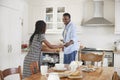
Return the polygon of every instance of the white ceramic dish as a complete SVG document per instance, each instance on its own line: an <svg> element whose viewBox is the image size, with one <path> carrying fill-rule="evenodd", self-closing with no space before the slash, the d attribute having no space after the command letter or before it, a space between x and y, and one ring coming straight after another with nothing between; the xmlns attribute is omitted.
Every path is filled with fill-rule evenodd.
<svg viewBox="0 0 120 80"><path fill-rule="evenodd" d="M95 68L82 68L82 71L88 72L92 72L96 70Z"/></svg>

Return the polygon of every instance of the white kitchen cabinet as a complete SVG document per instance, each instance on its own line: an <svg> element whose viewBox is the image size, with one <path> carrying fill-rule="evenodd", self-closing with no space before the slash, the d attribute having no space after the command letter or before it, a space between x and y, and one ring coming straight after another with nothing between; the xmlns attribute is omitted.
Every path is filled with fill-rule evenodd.
<svg viewBox="0 0 120 80"><path fill-rule="evenodd" d="M21 45L21 23L20 16L20 12L19 10L1 3L0 6L0 68L1 70L11 67L18 67L16 66L20 65L20 61Z"/></svg>
<svg viewBox="0 0 120 80"><path fill-rule="evenodd" d="M120 34L120 0L115 0L115 34Z"/></svg>
<svg viewBox="0 0 120 80"><path fill-rule="evenodd" d="M46 16L45 14L45 20L47 24L47 33L53 32L52 33L54 32L63 31L64 26L63 28L64 25L62 21L62 16L65 11L65 7L47 7L45 8L45 12Z"/></svg>
<svg viewBox="0 0 120 80"><path fill-rule="evenodd" d="M120 53L115 53L114 56L114 67L120 67Z"/></svg>

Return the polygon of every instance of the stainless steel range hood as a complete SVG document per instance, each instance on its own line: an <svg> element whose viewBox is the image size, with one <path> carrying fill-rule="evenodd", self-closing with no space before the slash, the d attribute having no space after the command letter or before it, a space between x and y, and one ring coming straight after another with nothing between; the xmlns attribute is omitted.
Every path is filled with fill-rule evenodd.
<svg viewBox="0 0 120 80"><path fill-rule="evenodd" d="M103 14L104 1L102 0L93 0L94 2L94 16L89 20L83 23L84 26L113 26L112 22L109 21L103 17L104 12Z"/></svg>

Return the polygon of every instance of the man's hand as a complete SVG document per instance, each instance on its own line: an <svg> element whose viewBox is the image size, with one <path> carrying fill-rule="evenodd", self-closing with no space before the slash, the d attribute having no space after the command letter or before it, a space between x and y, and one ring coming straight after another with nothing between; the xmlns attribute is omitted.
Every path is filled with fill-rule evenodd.
<svg viewBox="0 0 120 80"><path fill-rule="evenodd" d="M67 47L74 43L73 40L71 40L63 45L65 46L66 47Z"/></svg>

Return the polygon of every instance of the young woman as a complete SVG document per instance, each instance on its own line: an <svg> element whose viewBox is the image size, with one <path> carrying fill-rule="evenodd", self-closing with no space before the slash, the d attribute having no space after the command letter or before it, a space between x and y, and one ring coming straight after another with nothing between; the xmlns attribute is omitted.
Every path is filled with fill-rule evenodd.
<svg viewBox="0 0 120 80"><path fill-rule="evenodd" d="M42 43L43 43L48 46L48 47L52 49L61 48L64 46L62 45L53 45L48 42L45 37L46 25L46 23L44 21L40 20L36 22L35 26L35 30L31 37L29 41L30 49L24 60L23 73L23 78L27 77L31 75L30 67L30 63L34 61L39 61L39 63L41 63L40 60L41 51L42 47Z"/></svg>

